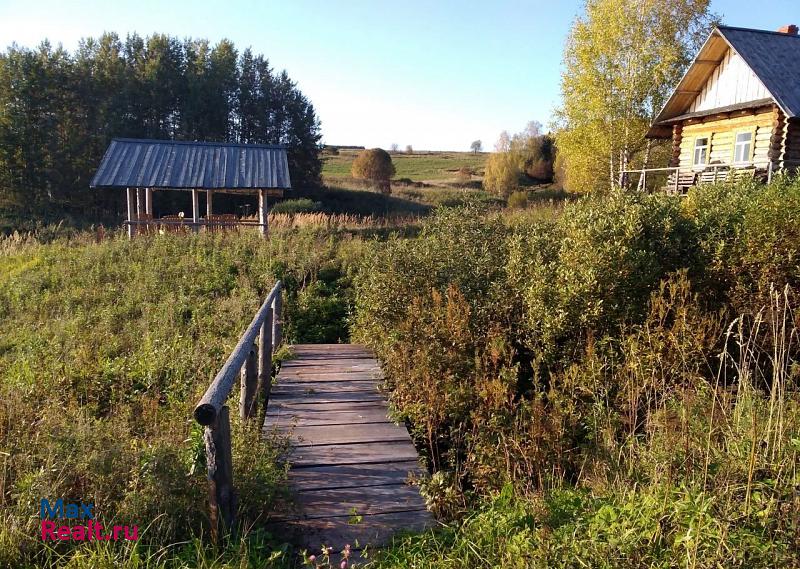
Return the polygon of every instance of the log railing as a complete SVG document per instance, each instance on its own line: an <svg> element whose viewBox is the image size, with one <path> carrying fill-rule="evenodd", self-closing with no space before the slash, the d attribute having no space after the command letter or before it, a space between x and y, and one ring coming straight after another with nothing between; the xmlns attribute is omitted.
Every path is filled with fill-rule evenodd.
<svg viewBox="0 0 800 569"><path fill-rule="evenodd" d="M238 376L241 384L239 406L239 414L244 423L257 421L266 411L271 385L272 353L282 340L281 310L282 306L282 283L278 281L262 304L225 363L195 408L194 415L197 422L205 427L204 438L209 486L210 515L212 540L217 540L220 523L226 528L232 528L235 522L236 496L233 484L232 452L229 411L226 403Z"/></svg>

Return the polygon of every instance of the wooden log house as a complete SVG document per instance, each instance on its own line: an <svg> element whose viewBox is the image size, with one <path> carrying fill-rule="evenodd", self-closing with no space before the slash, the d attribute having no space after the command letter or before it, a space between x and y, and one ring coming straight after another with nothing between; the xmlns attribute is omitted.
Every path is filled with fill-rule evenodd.
<svg viewBox="0 0 800 569"><path fill-rule="evenodd" d="M728 178L753 177L769 180L774 173L782 170L795 171L800 165L800 38L797 25L787 25L775 32L722 26L714 29L647 133L648 138L672 140L672 152L669 167L670 176L666 186L669 191L684 193L690 186ZM641 171L642 178L648 174Z"/></svg>
<svg viewBox="0 0 800 569"><path fill-rule="evenodd" d="M189 230L196 232L201 230L214 231L251 225L267 235L268 196L281 197L291 188L286 149L279 145L243 144L119 138L112 140L89 187L105 189L124 189L127 193L127 219L128 235L132 238L139 232ZM213 208L214 193L230 193L242 195L256 195L258 199L258 221L242 220L233 215L216 215ZM192 217L169 215L154 220L153 212L153 191L189 191L192 195ZM205 195L205 215L201 215L201 194Z"/></svg>

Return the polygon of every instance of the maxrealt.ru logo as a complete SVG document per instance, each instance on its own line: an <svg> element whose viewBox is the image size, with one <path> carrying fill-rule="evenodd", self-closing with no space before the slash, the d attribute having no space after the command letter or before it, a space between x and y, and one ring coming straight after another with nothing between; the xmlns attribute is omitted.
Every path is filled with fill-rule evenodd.
<svg viewBox="0 0 800 569"><path fill-rule="evenodd" d="M104 526L96 521L93 503L65 503L63 499L59 499L52 503L46 499L42 499L40 503L41 533L42 540L75 541L115 541L123 539L134 541L138 539L138 526L125 526L115 525L110 529L110 533L104 533ZM58 525L55 519L73 522L72 525Z"/></svg>

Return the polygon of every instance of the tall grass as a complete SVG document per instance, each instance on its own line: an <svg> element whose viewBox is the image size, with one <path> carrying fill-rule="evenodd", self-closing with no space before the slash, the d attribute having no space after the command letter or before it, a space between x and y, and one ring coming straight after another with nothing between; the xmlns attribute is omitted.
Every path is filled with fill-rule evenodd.
<svg viewBox="0 0 800 569"><path fill-rule="evenodd" d="M264 440L258 432L233 421L234 467L240 518L249 530L227 550L215 551L202 537L208 534L207 499L202 432L192 419L192 408L222 364L277 277L286 282L287 341L315 338L329 341L328 333L347 337L346 323L336 323L341 329L303 327L317 317L347 312L345 297L313 295L314 287L329 286L346 276L348 259L358 255L358 241L337 236L329 220L274 231L273 238L265 241L257 233L143 236L129 242L121 233L85 233L41 244L34 236L13 235L0 241L0 432L0 566L69 566L188 567L195 566L280 567L288 555L262 528L286 498L285 473L278 459L285 443L279 439ZM39 536L39 499L92 502L103 525L139 525L141 536L136 545L122 543L88 546L43 542Z"/></svg>

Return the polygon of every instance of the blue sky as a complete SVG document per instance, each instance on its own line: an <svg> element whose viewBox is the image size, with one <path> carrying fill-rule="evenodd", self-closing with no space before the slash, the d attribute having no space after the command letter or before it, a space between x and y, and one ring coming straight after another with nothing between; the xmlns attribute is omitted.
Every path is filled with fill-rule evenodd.
<svg viewBox="0 0 800 569"><path fill-rule="evenodd" d="M0 48L13 43L33 47L45 38L73 50L80 38L115 30L118 34L163 32L182 37L204 37L214 42L224 37L267 56L275 68L285 68L314 104L320 116L325 143L389 147L393 143L418 149L467 150L471 141L480 137L490 149L501 130L517 131L534 118L547 125L558 99L562 48L571 23L583 4L579 0L521 1L382 1L230 0L215 2L173 0L125 2L114 0L73 2L68 0L0 0ZM773 29L787 23L800 23L800 4L795 0L761 0L756 11L752 0L713 0L712 7L728 25Z"/></svg>

